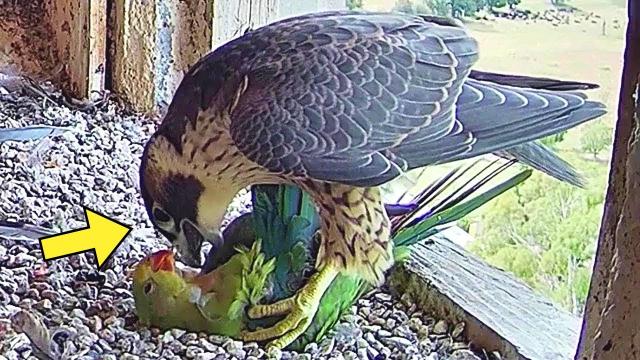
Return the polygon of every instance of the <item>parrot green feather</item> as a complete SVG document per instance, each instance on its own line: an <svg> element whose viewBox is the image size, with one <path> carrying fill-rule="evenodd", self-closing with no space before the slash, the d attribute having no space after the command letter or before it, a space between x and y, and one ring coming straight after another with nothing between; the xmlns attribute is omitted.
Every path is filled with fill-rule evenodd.
<svg viewBox="0 0 640 360"><path fill-rule="evenodd" d="M258 240L251 249L243 248L238 248L240 257L241 269L242 274L240 284L240 288L236 296L229 309L229 317L234 320L243 318L245 306L252 304L257 304L264 296L268 277L275 270L275 258L266 261L264 254L260 251L261 245L261 240Z"/></svg>

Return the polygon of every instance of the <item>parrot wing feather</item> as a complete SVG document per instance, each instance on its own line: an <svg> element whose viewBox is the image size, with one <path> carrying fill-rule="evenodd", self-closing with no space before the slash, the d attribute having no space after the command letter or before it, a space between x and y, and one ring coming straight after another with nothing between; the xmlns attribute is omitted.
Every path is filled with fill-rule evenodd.
<svg viewBox="0 0 640 360"><path fill-rule="evenodd" d="M424 213L427 208L427 203L418 201L421 206L412 216L422 212L423 214L414 218L398 227L394 232L394 251L415 243L436 233L439 226L457 221L501 194L523 182L533 174L531 169L523 170L498 183L490 188L478 194L479 189L494 179L513 162L499 167L483 177L478 173L464 185L469 188L463 190L464 186L459 188L444 199L432 207ZM492 163L482 170L488 169Z"/></svg>
<svg viewBox="0 0 640 360"><path fill-rule="evenodd" d="M230 319L237 319L243 316L244 310L247 305L252 305L257 304L259 300L263 298L266 292L267 280L275 268L275 259L266 260L264 255L261 251L261 240L258 238L250 249L240 247L237 249L241 257L241 286L235 298L230 307L228 312Z"/></svg>

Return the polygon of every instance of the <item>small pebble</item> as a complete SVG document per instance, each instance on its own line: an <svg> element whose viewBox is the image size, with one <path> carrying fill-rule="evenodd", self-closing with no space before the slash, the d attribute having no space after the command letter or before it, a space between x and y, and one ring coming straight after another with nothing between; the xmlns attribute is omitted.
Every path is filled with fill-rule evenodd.
<svg viewBox="0 0 640 360"><path fill-rule="evenodd" d="M319 348L317 343L314 342L312 343L307 344L304 350L307 353L312 354L316 354L319 352Z"/></svg>
<svg viewBox="0 0 640 360"><path fill-rule="evenodd" d="M442 320L440 320L434 325L433 329L433 333L438 335L442 335L447 333L448 329L448 325L446 321Z"/></svg>
<svg viewBox="0 0 640 360"><path fill-rule="evenodd" d="M228 341L228 338L223 336L215 335L210 335L209 337L209 341L214 344L218 345L222 345Z"/></svg>
<svg viewBox="0 0 640 360"><path fill-rule="evenodd" d="M225 350L229 353L229 355L237 357L237 358L244 359L246 355L246 352L243 348L243 343L239 341L229 340L228 340L223 346Z"/></svg>
<svg viewBox="0 0 640 360"><path fill-rule="evenodd" d="M186 357L191 359L196 357L199 354L204 352L204 350L196 346L187 346L185 354Z"/></svg>
<svg viewBox="0 0 640 360"><path fill-rule="evenodd" d="M279 349L275 348L271 348L267 351L267 355L269 359L277 360L281 360L282 358L282 351Z"/></svg>
<svg viewBox="0 0 640 360"><path fill-rule="evenodd" d="M450 355L449 360L481 360L481 358L474 354L472 351L468 350L458 350L453 352L451 356Z"/></svg>
<svg viewBox="0 0 640 360"><path fill-rule="evenodd" d="M351 351L347 351L343 353L345 360L358 360L358 356L355 352ZM310 357L309 358L310 360Z"/></svg>
<svg viewBox="0 0 640 360"><path fill-rule="evenodd" d="M412 342L409 340L401 337L397 337L393 336L395 337L383 338L382 341L390 346L392 346L398 348L406 347L412 345Z"/></svg>
<svg viewBox="0 0 640 360"><path fill-rule="evenodd" d="M332 337L328 337L321 341L319 345L319 350L320 354L325 355L326 355L330 354L333 350L335 346L335 339Z"/></svg>
<svg viewBox="0 0 640 360"><path fill-rule="evenodd" d="M207 353L200 353L196 355L195 359L198 360L213 360L216 358L217 354L213 353L205 352Z"/></svg>
<svg viewBox="0 0 640 360"><path fill-rule="evenodd" d="M465 324L462 322L458 323L457 323L451 333L451 336L454 338L458 338L463 332L465 328Z"/></svg>

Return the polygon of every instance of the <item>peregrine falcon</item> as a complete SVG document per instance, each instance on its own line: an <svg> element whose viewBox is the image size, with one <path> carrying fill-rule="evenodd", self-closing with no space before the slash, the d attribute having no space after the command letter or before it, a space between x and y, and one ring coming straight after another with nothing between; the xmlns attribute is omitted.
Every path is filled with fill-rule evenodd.
<svg viewBox="0 0 640 360"><path fill-rule="evenodd" d="M200 247L204 241L223 242L219 229L225 211L235 194L251 184L293 184L311 194L321 217L321 244L316 263L316 272L294 297L276 303L251 307L247 315L254 318L277 315L287 315L273 327L243 334L246 341L272 340L268 345L283 348L304 332L314 315L321 297L338 272L359 276L375 285L383 283L385 273L393 264L389 223L378 187L412 169L489 154L517 159L562 180L578 184L579 178L569 165L536 140L572 127L605 114L604 105L574 91L557 91L536 87L520 87L471 76L479 53L477 43L459 22L446 18L387 13L347 12L324 12L290 18L250 31L210 52L190 68L175 93L165 117L145 147L140 172L142 196L150 218L159 231L171 241L185 264L201 267Z"/></svg>

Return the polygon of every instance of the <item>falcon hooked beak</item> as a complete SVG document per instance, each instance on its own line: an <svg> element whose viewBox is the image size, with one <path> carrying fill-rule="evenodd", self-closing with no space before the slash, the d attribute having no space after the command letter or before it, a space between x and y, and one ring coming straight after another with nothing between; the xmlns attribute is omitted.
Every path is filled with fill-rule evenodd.
<svg viewBox="0 0 640 360"><path fill-rule="evenodd" d="M217 241L218 237L215 232L209 237L205 237L204 232L188 218L182 218L180 221L180 225L177 230L178 231L172 244L176 250L180 260L188 266L199 268L202 266L202 255L200 250L205 240L212 242Z"/></svg>

